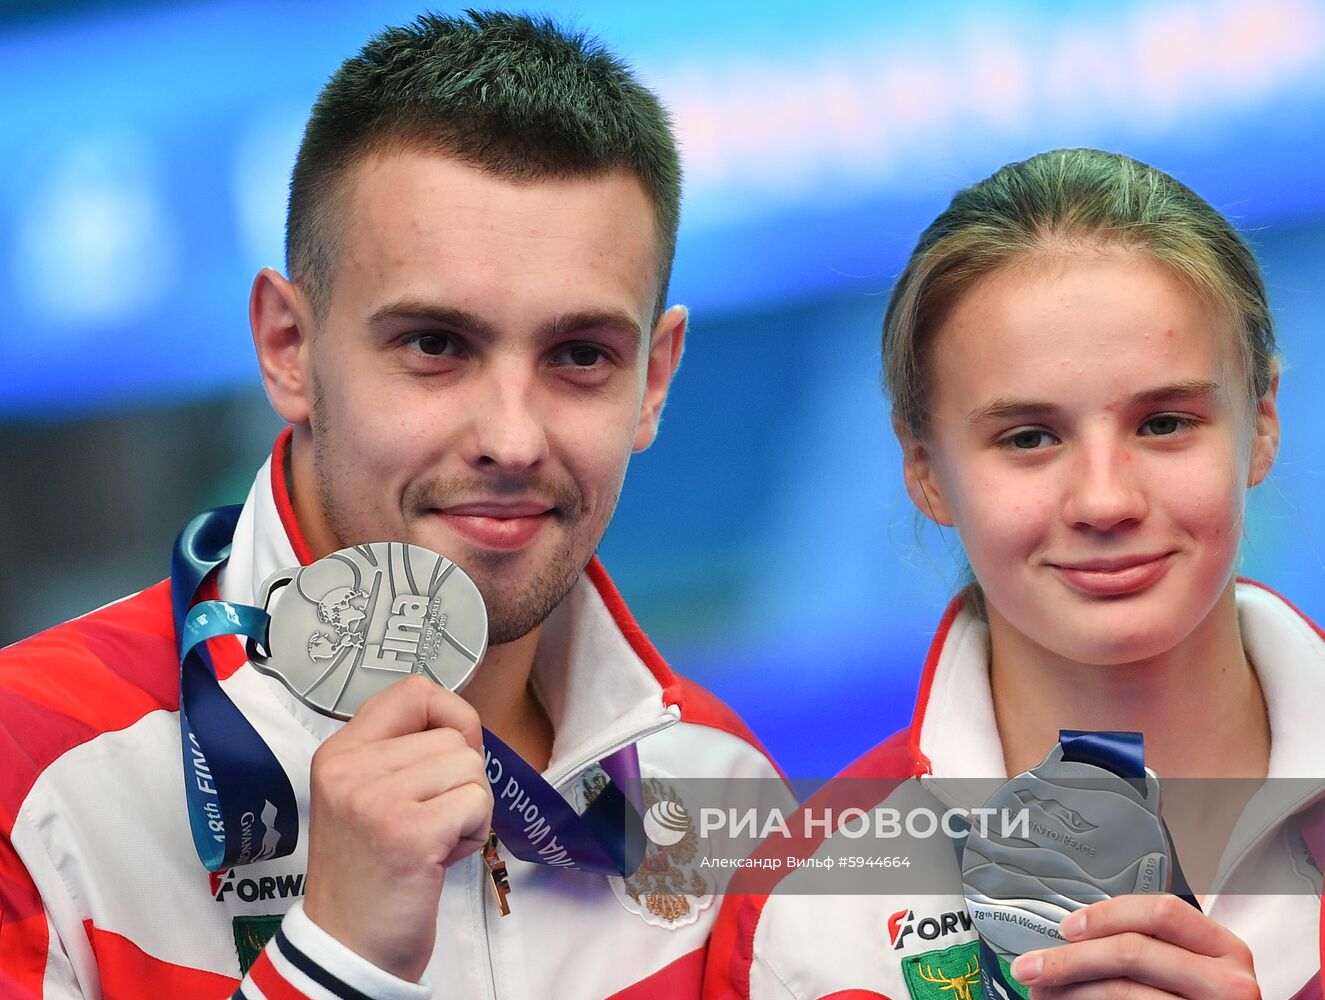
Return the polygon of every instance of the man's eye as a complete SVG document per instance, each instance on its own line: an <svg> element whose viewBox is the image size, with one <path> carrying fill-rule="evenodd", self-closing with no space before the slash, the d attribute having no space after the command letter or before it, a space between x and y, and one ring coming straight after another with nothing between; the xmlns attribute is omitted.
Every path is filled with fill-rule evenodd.
<svg viewBox="0 0 1325 1000"><path fill-rule="evenodd" d="M460 350L454 339L449 335L442 333L425 333L415 335L409 340L421 353L431 356L446 356L458 354Z"/></svg>
<svg viewBox="0 0 1325 1000"><path fill-rule="evenodd" d="M575 344L567 347L558 352L557 359L559 363L577 367L591 368L606 360L604 353L598 348L588 344Z"/></svg>

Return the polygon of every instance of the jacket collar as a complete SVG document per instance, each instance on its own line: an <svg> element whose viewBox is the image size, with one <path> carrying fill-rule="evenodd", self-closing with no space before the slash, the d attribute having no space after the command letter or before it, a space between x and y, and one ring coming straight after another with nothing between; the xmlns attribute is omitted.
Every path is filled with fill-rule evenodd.
<svg viewBox="0 0 1325 1000"><path fill-rule="evenodd" d="M947 778L1007 778L994 715L988 674L989 627L958 597L949 605L929 650L911 728L911 752L915 773ZM1265 696L1272 737L1268 777L1315 777L1321 774L1319 746L1312 734L1318 725L1318 706L1325 702L1325 639L1318 627L1280 595L1256 582L1240 578L1235 593L1243 642Z"/></svg>
<svg viewBox="0 0 1325 1000"><path fill-rule="evenodd" d="M533 685L553 724L555 739L547 775L555 784L619 747L672 724L680 718L682 693L679 681L636 624L596 556L544 625L532 672ZM258 473L237 524L230 559L220 573L219 587L222 598L235 603L255 603L265 580L277 571L311 562L311 554L297 522L284 470L292 432L287 428L276 440L272 456ZM291 695L278 680L262 675L268 689L304 727L323 740L342 724L310 709Z"/></svg>

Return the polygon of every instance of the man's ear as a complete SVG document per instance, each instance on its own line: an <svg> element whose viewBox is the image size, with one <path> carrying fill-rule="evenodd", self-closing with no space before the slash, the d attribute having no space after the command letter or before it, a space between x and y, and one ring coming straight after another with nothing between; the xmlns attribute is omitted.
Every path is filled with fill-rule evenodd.
<svg viewBox="0 0 1325 1000"><path fill-rule="evenodd" d="M918 509L937 524L952 527L954 523L946 497L937 479L927 444L894 419L893 428L902 450L904 478L908 494Z"/></svg>
<svg viewBox="0 0 1325 1000"><path fill-rule="evenodd" d="M685 306L678 305L670 308L661 316L653 331L646 363L645 386L633 449L636 453L649 447L656 437L661 413L674 374L681 360L688 321L688 311Z"/></svg>
<svg viewBox="0 0 1325 1000"><path fill-rule="evenodd" d="M253 340L265 388L275 410L289 423L297 425L307 422L311 409L311 380L309 346L312 324L311 310L305 297L298 288L273 269L263 268L255 278L250 296L249 315Z"/></svg>
<svg viewBox="0 0 1325 1000"><path fill-rule="evenodd" d="M1276 457L1280 438L1280 423L1277 407L1277 392L1279 385L1279 374L1277 369L1265 394L1256 402L1255 435L1252 442L1247 487L1255 486L1265 479L1269 473Z"/></svg>

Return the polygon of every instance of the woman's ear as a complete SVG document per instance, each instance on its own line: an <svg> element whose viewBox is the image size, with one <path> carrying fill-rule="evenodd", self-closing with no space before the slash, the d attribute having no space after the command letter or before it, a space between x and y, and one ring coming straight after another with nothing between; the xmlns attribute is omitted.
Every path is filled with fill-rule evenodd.
<svg viewBox="0 0 1325 1000"><path fill-rule="evenodd" d="M1277 452L1280 436L1280 423L1277 408L1277 392L1279 384L1279 374L1276 368L1269 387L1256 403L1255 426L1255 435L1252 442L1247 486L1255 486L1264 480L1272 468Z"/></svg>
<svg viewBox="0 0 1325 1000"><path fill-rule="evenodd" d="M902 450L904 479L909 496L918 509L937 524L951 528L954 524L945 495L937 479L928 446L923 439L917 436L894 419L893 428Z"/></svg>

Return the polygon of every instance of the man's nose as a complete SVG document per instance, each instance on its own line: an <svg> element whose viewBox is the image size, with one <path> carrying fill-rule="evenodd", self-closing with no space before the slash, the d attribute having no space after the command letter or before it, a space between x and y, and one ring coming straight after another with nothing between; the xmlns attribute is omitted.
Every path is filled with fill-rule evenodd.
<svg viewBox="0 0 1325 1000"><path fill-rule="evenodd" d="M516 359L495 358L490 360L478 377L479 382L472 400L471 427L466 457L473 466L490 471L513 474L524 473L537 466L547 455L548 443L537 374L526 370Z"/></svg>

